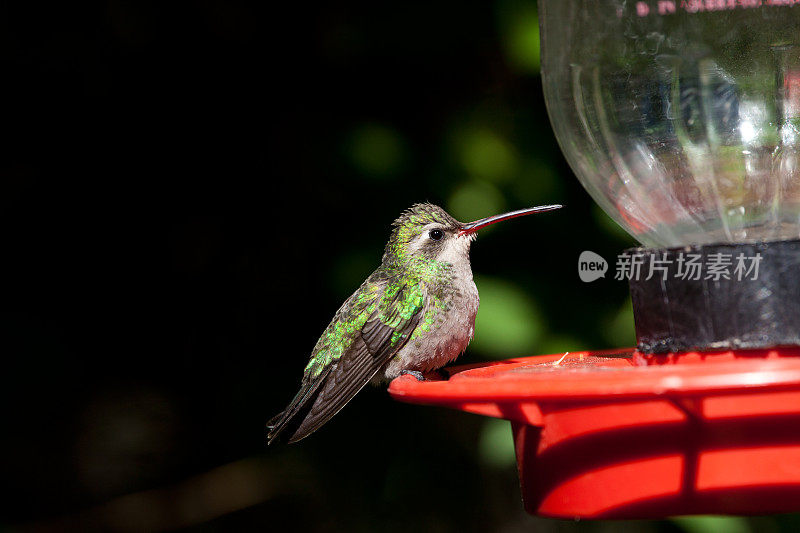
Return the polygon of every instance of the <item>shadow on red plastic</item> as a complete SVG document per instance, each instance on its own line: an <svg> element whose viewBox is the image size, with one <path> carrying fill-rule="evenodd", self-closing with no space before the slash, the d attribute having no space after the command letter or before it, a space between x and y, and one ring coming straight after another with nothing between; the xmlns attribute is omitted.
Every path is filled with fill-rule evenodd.
<svg viewBox="0 0 800 533"><path fill-rule="evenodd" d="M449 369L450 379L419 382L411 376L398 377L390 386L390 394L400 401L439 405L511 420L525 507L531 514L567 518L652 518L682 514L750 514L800 511L800 348L643 356L630 350L570 354L562 360L563 354L526 358Z"/></svg>

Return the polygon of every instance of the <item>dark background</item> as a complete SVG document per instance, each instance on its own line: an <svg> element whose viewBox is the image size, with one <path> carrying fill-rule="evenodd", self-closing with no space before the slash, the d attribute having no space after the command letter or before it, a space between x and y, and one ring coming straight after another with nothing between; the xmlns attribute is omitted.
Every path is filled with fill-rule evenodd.
<svg viewBox="0 0 800 533"><path fill-rule="evenodd" d="M0 524L7 528L144 530L188 527L200 531L255 529L350 531L496 531L628 528L645 531L703 531L720 524L746 531L756 524L778 526L769 519L578 524L531 518L522 509L507 423L461 413L396 403L381 389L366 389L326 427L298 445L265 447L264 423L293 397L311 348L336 309L378 263L391 221L413 202L432 200L464 220L540 203L564 203L567 209L487 230L473 248L473 266L482 299L475 340L462 362L633 344L632 321L625 285L610 278L581 284L574 269L580 250L591 249L610 259L633 242L595 207L562 159L547 118L540 86L536 8L531 2L352 3L321 7L232 2L112 2L88 4L2 3L0 60L4 79L2 185L4 287L2 326L3 382Z"/></svg>

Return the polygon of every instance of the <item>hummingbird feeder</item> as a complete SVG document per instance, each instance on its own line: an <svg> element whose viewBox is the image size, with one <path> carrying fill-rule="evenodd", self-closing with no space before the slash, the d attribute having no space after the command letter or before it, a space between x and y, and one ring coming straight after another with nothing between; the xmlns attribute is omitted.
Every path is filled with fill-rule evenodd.
<svg viewBox="0 0 800 533"><path fill-rule="evenodd" d="M684 514L751 514L800 511L800 1L796 0L540 0L542 75L546 101L555 133L573 170L599 206L643 245L620 256L633 298L637 348L528 357L449 369L449 378L420 381L405 375L393 381L389 390L395 400L444 406L511 421L525 509L532 514L564 518L653 518Z"/></svg>

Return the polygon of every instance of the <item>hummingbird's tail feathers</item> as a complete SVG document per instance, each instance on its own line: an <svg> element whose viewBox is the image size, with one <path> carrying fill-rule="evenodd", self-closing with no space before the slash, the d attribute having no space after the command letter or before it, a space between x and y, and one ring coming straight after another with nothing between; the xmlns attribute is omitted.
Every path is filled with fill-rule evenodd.
<svg viewBox="0 0 800 533"><path fill-rule="evenodd" d="M293 420L295 425L300 422L296 421L297 416L306 413L312 404L309 401L331 371L331 367L327 367L316 379L303 379L303 385L285 410L275 416L267 422L268 434L268 444L270 444L280 436L287 428L292 425Z"/></svg>
<svg viewBox="0 0 800 533"><path fill-rule="evenodd" d="M266 425L267 429L271 431L271 430L275 428L283 416L285 412L284 410L273 417L268 421Z"/></svg>
<svg viewBox="0 0 800 533"><path fill-rule="evenodd" d="M408 319L395 320L397 313L393 312L383 316L383 320L376 316L366 323L347 351L331 371L320 388L311 407L295 431L289 438L288 443L297 442L314 432L342 409L389 361L403 347L418 323L422 313L416 312ZM389 323L397 325L392 327L382 322L388 318ZM397 340L394 344L390 341L395 335Z"/></svg>
<svg viewBox="0 0 800 533"><path fill-rule="evenodd" d="M376 361L369 352L363 339L359 336L352 342L360 357L343 357L330 373L314 399L313 403L300 424L289 438L288 443L297 442L317 430L336 414L367 384L380 369L381 365L375 365Z"/></svg>

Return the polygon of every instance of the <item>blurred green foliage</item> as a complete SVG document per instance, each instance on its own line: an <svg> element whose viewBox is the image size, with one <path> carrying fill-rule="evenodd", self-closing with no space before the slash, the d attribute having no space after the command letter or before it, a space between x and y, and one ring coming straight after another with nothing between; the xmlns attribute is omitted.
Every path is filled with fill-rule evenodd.
<svg viewBox="0 0 800 533"><path fill-rule="evenodd" d="M494 185L481 181L465 181L457 186L446 202L445 209L459 220L467 221L480 219L491 214L503 212L506 203L503 195ZM487 230L492 229L490 226Z"/></svg>
<svg viewBox="0 0 800 533"><path fill-rule="evenodd" d="M478 129L470 131L466 131L461 134L456 142L459 162L470 177L492 181L508 181L515 177L518 173L519 160L513 146L505 139L488 129Z"/></svg>
<svg viewBox="0 0 800 533"><path fill-rule="evenodd" d="M511 189L514 195L523 203L535 205L548 203L553 198L564 197L564 189L561 179L557 174L554 166L551 161L535 157L531 157L523 162L518 179L514 180Z"/></svg>
<svg viewBox="0 0 800 533"><path fill-rule="evenodd" d="M530 73L538 73L540 66L540 54L539 23L535 3L522 0L504 0L498 3L498 17L505 53L508 61L513 68L521 72Z"/></svg>
<svg viewBox="0 0 800 533"><path fill-rule="evenodd" d="M509 354L535 354L535 349L544 329L541 314L534 302L520 287L511 282L481 275L474 278L480 293L481 303L475 322L475 337L471 344L472 348L492 358L508 358Z"/></svg>
<svg viewBox="0 0 800 533"><path fill-rule="evenodd" d="M354 167L363 175L369 178L384 179L397 175L406 163L407 151L404 141L395 129L383 125L366 123L359 126L350 134L347 152Z"/></svg>
<svg viewBox="0 0 800 533"><path fill-rule="evenodd" d="M478 443L481 460L486 466L494 468L506 468L513 467L516 463L516 458L510 423L509 421L492 418L488 418L484 423L481 431L479 443Z"/></svg>
<svg viewBox="0 0 800 533"><path fill-rule="evenodd" d="M620 307L619 309L606 320L607 326L604 330L604 339L612 346L626 347L635 346L636 342L632 302L629 297Z"/></svg>
<svg viewBox="0 0 800 533"><path fill-rule="evenodd" d="M687 533L715 533L719 532L732 533L749 533L753 531L745 518L730 516L688 516L671 518L671 521Z"/></svg>

